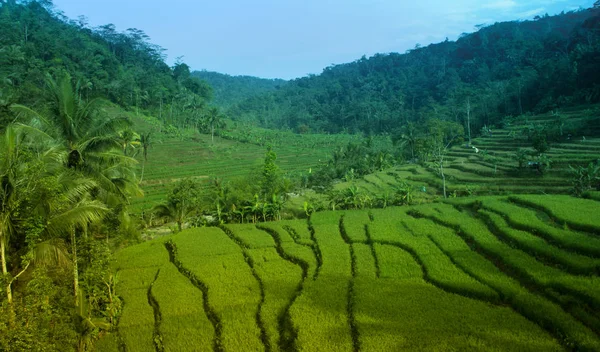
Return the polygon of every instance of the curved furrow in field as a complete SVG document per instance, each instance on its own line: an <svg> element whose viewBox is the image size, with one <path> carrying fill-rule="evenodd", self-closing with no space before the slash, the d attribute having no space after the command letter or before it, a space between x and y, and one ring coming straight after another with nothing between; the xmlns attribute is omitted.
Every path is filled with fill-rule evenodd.
<svg viewBox="0 0 600 352"><path fill-rule="evenodd" d="M350 328L354 352L358 352L360 349L360 337L354 313L354 301L355 279L357 275L357 267L356 258L352 242L344 226L344 215L341 215L339 221L339 232L346 245L349 247L351 263L351 276L349 280L347 295L347 312L348 324Z"/></svg>
<svg viewBox="0 0 600 352"><path fill-rule="evenodd" d="M306 280L308 276L309 264L302 259L288 253L283 248L280 234L274 229L258 225L257 228L266 232L272 237L276 244L275 248L278 254L282 259L299 266L302 270L302 277L293 295L284 309L278 320L278 324L280 333L279 348L282 351L296 350L295 342L297 335L297 333L294 329L289 312L291 307L301 294Z"/></svg>
<svg viewBox="0 0 600 352"><path fill-rule="evenodd" d="M291 319L298 333L296 340L297 350L302 351L324 350L333 351L354 351L354 343L348 317L348 303L349 281L352 277L350 252L340 235L338 224L340 213L329 212L327 213L316 213L311 216L311 235L317 243L322 254L322 263L317 280L307 280L302 293L290 309Z"/></svg>
<svg viewBox="0 0 600 352"><path fill-rule="evenodd" d="M262 311L265 300L265 292L264 283L259 276L256 271L253 260L248 252L250 246L237 236L228 228L222 225L218 227L234 242L240 247L246 263L250 269L253 276L258 283L260 291L260 299L256 313L256 323L260 330L260 338L265 348L266 352L271 352L271 347L266 328L262 318Z"/></svg>
<svg viewBox="0 0 600 352"><path fill-rule="evenodd" d="M155 276L153 281L148 288L147 293L148 304L152 307L154 315L154 321L153 340L156 352L163 352L164 350L163 339L160 332L160 327L162 316L158 302L152 293L152 288L154 284L157 280L160 273L160 269L158 269Z"/></svg>
<svg viewBox="0 0 600 352"><path fill-rule="evenodd" d="M317 266L314 273L313 280L317 280L318 277L323 264L322 252L318 242L316 239L315 234L315 230L313 225L311 221L311 216L309 216L307 220L307 224L310 235L312 240L314 244L314 250L317 261Z"/></svg>
<svg viewBox="0 0 600 352"><path fill-rule="evenodd" d="M170 240L164 243L165 247L169 253L170 262L176 267L181 274L188 278L189 281L202 292L204 312L211 323L214 330L213 350L216 352L224 352L221 342L222 332L222 326L220 318L216 313L214 308L209 304L209 289L207 285L196 277L189 269L186 269L178 258L177 253L177 245L172 241Z"/></svg>
<svg viewBox="0 0 600 352"><path fill-rule="evenodd" d="M485 273L479 269L486 264L478 261L476 266L463 266L464 269L469 271L481 281L486 283L502 294L502 298L515 310L531 321L537 324L554 336L568 349L573 349L573 344L577 349L588 350L595 350L600 348L600 341L597 334L571 314L561 305L546 297L543 292L539 292L538 287L532 286L530 280L523 280L521 275L516 272L514 267L508 265L492 251L477 240L475 233L479 233L480 229L476 231L466 225L465 221L471 218L447 213L442 215L435 212L424 213L422 208L418 210L409 211L408 214L416 218L425 218L450 229L467 245L470 250L476 253L490 263L496 269L506 277L501 277L497 275L491 276L489 270ZM440 246L440 240L447 240L442 238L437 238L435 242Z"/></svg>
<svg viewBox="0 0 600 352"><path fill-rule="evenodd" d="M380 278L381 274L381 269L379 264L379 260L375 249L373 245L374 243L369 229L369 225L365 223L364 228L365 234L367 239L367 243L365 243L369 246L373 258L376 271L375 274L376 278Z"/></svg>
<svg viewBox="0 0 600 352"><path fill-rule="evenodd" d="M515 226L507 219L503 213L484 207L477 212L478 216L485 222L489 230L499 239L510 246L514 248L520 249L544 264L564 271L574 275L581 275L588 276L592 274L598 275L600 272L600 260L578 254L578 253L564 250L555 244L549 242L532 230L522 230L522 226Z"/></svg>
<svg viewBox="0 0 600 352"><path fill-rule="evenodd" d="M567 230L558 226L555 220L551 220L550 215L537 209L514 203L497 200L485 200L482 204L483 208L494 212L502 216L512 228L528 232L543 239L551 245L558 247L572 255L584 255L589 257L585 266L595 269L600 265L600 239L587 233L583 233ZM540 212L547 221L540 219ZM581 258L582 261L587 258Z"/></svg>
<svg viewBox="0 0 600 352"><path fill-rule="evenodd" d="M583 232L590 236L590 241L594 243L594 247L599 251L597 253L600 257L600 246L597 245L600 243L600 224L597 220L598 213L600 213L600 202L592 200L570 197L572 196L557 196L550 198L537 195L523 195L519 196L510 196L509 200L517 205L527 208L533 208L542 212L556 224Z"/></svg>

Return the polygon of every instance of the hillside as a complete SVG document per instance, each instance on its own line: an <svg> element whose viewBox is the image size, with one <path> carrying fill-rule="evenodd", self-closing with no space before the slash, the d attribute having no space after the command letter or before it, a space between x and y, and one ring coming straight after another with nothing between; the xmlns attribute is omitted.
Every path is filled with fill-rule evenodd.
<svg viewBox="0 0 600 352"><path fill-rule="evenodd" d="M121 33L112 23L92 28L84 21L76 21L66 17L49 2L27 1L1 1L0 6L0 126L5 127L8 121L13 121L15 117L9 106L16 103L40 109L45 108L50 97L45 83L49 76L55 78L67 72L77 84L83 97L87 99L102 97L125 109L138 112L142 110L159 118L163 123L181 127L191 124L190 120L198 119L202 110L211 97L211 89L206 82L190 76L190 69L184 62L178 62L171 68L165 63L164 49L152 43L142 29L130 28Z"/></svg>
<svg viewBox="0 0 600 352"><path fill-rule="evenodd" d="M308 130L334 133L340 131L372 133L390 132L409 121L418 122L433 118L458 121L466 125L468 114L476 134L483 125L498 125L505 116L519 116L529 112L542 113L579 104L596 103L600 101L600 76L597 64L600 60L600 9L595 8L551 16L538 17L532 21L499 23L481 27L476 33L466 34L456 41L448 41L423 47L418 46L404 54L395 53L379 54L369 58L364 57L351 63L329 66L320 74L294 80L278 91L250 98L229 109L228 115L243 120L252 119L266 127L277 128L285 127L298 131Z"/></svg>
<svg viewBox="0 0 600 352"><path fill-rule="evenodd" d="M280 79L266 79L249 76L233 76L216 72L204 71L193 71L192 76L207 82L212 87L213 93L213 103L217 106L223 109L227 109L245 100L259 95L276 91L285 85L287 81Z"/></svg>
<svg viewBox="0 0 600 352"><path fill-rule="evenodd" d="M118 253L114 264L120 278L117 289L126 302L116 331L100 340L96 347L101 351L147 351L159 346L165 350L248 351L326 350L331 351L449 350L594 351L600 349L598 331L600 284L595 275L600 269L599 223L593 220L600 209L599 203L562 196L516 196L512 197L474 198L457 202L372 210L315 213L307 222L301 220L192 229L126 249Z"/></svg>

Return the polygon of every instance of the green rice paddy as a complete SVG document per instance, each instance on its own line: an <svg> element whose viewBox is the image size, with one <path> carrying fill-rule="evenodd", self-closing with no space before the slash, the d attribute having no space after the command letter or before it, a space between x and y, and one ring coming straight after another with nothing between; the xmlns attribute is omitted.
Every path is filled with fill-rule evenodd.
<svg viewBox="0 0 600 352"><path fill-rule="evenodd" d="M600 351L600 293L598 240L600 221L590 215L600 213L600 203L567 197L525 195L506 197L473 197L407 207L314 213L309 219L191 229L121 250L116 256L115 268L119 279L117 290L125 302L117 332L99 341L98 350L108 350L116 345L127 351L181 351L185 350L232 351L458 351L470 350L503 351Z"/></svg>

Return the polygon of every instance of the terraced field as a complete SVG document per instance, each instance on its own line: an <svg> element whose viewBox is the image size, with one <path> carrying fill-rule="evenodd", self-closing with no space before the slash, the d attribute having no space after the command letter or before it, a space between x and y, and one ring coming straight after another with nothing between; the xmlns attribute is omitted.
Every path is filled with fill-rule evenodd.
<svg viewBox="0 0 600 352"><path fill-rule="evenodd" d="M407 207L370 210L314 213L309 220L299 220L193 229L125 249L117 253L115 266L119 280L117 292L125 301L117 332L102 338L97 346L100 351L118 348L128 351L415 351L512 350L519 351L600 350L600 219L600 203L563 196L526 196L461 198L447 202Z"/></svg>
<svg viewBox="0 0 600 352"><path fill-rule="evenodd" d="M197 179L206 185L211 177L218 177L230 180L245 176L263 164L266 147L253 144L236 142L216 137L213 144L209 135L198 134L190 139L168 138L159 143L155 143L148 153L148 161L145 166L143 181L141 185L145 195L131 200L131 211L135 213L150 209L155 205L163 201L175 181L188 177ZM323 135L307 138L305 144L301 144L301 139L296 140L292 143L274 146L274 151L278 154L277 163L282 171L290 174L299 173L307 173L310 168L314 168L321 163L327 161L332 151L340 145L345 145L356 137L348 135L330 136ZM141 174L141 157L138 157L140 164L139 174Z"/></svg>
<svg viewBox="0 0 600 352"><path fill-rule="evenodd" d="M447 185L448 195L453 196L526 194L569 194L571 187L569 180L569 166L586 166L590 163L600 162L600 138L591 137L600 133L595 127L600 120L599 116L582 118L587 112L576 110L571 112L563 112L564 121L573 124L588 124L594 127L587 130L590 135L573 136L560 143L551 143L551 148L546 154L551 160L551 168L543 175L531 168L518 169L518 163L515 158L516 150L520 148L530 153L534 151L522 131L530 124L540 124L551 125L556 123L557 117L547 114L529 117L525 120L516 122L503 129L493 129L491 135L473 139L472 145L478 149L461 145L454 146L448 151L444 169ZM433 165L424 166L415 164L401 166L371 175L358 180L338 184L337 189L343 189L353 185L372 194L381 194L392 191L400 182L406 182L418 190L425 188L428 195L418 194L421 198L432 199L441 196L442 182L438 168ZM600 199L596 193L590 196Z"/></svg>

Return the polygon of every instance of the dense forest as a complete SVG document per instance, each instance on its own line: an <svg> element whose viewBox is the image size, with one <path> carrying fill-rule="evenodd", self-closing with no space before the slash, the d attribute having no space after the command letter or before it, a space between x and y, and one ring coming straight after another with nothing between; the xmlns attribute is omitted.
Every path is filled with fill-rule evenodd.
<svg viewBox="0 0 600 352"><path fill-rule="evenodd" d="M448 41L423 47L417 46L406 53L377 54L370 58L363 57L355 62L327 67L321 74L296 79L277 91L249 98L228 110L230 116L243 120L253 121L265 127L285 127L300 132L310 131L379 133L395 129L409 121L418 122L432 117L465 123L468 117L475 131L486 125L497 125L506 116L518 116L530 112L544 112L578 104L600 102L600 71L596 68L600 58L600 11L597 7L558 15L537 17L531 21L517 21L478 26L479 30L471 34L464 34L456 41Z"/></svg>
<svg viewBox="0 0 600 352"><path fill-rule="evenodd" d="M0 5L0 121L2 126L15 117L7 107L14 103L35 107L43 107L47 98L44 82L48 75L55 76L68 72L77 83L84 98L103 97L124 108L138 111L142 109L157 117L164 123L179 127L197 125L212 95L212 90L206 82L191 76L189 65L179 61L171 68L165 63L164 49L150 42L150 38L141 30L134 28L119 32L113 24L90 28L84 16L74 20L67 18L59 11L55 10L51 1L2 1Z"/></svg>
<svg viewBox="0 0 600 352"><path fill-rule="evenodd" d="M287 81L280 79L266 79L250 76L233 76L216 72L204 71L193 71L191 75L205 81L213 88L213 103L221 108L226 109L246 99L264 94L273 92L285 85Z"/></svg>

